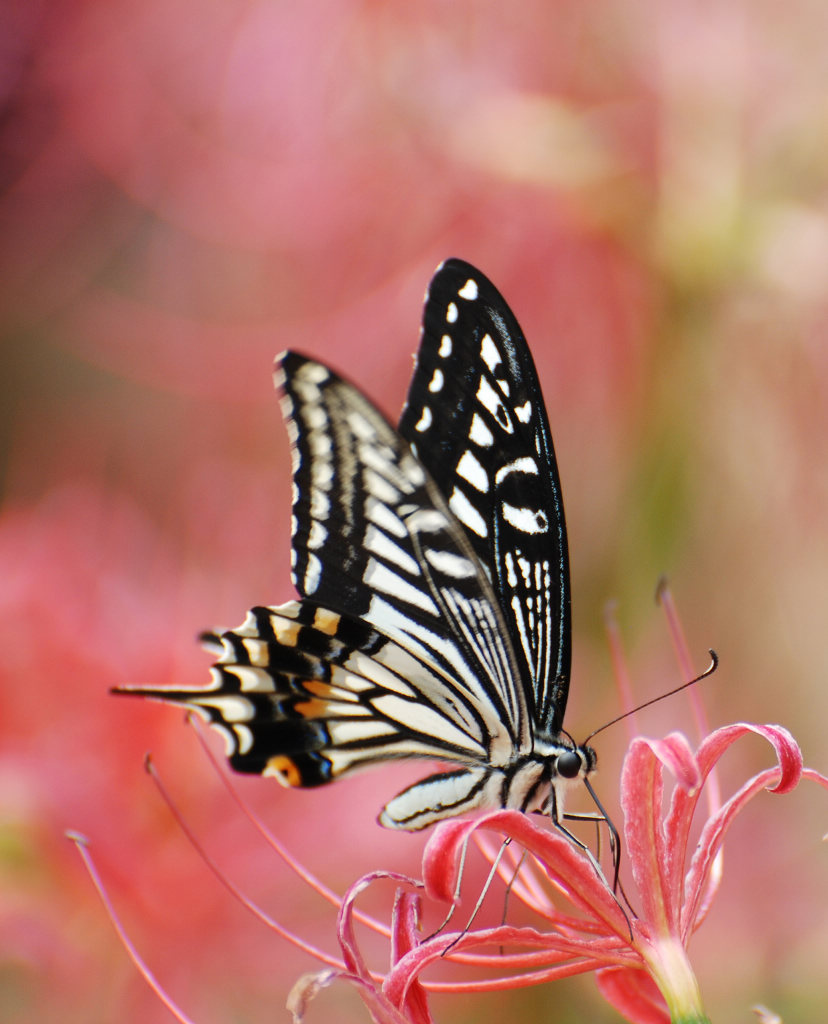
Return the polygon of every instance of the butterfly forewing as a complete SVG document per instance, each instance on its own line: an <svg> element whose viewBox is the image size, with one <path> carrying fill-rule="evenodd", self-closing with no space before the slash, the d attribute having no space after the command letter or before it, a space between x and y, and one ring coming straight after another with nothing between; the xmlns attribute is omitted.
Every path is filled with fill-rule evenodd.
<svg viewBox="0 0 828 1024"><path fill-rule="evenodd" d="M537 734L554 741L560 732L567 698L570 663L570 601L568 556L561 490L548 423L536 371L518 323L498 291L478 270L460 260L448 260L440 267L429 286L417 362L399 428L433 476L491 578L519 660L521 681Z"/></svg>

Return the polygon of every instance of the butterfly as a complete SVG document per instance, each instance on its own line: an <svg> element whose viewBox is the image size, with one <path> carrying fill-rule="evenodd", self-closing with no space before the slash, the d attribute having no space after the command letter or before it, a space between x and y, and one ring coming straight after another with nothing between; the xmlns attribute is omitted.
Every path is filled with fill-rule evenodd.
<svg viewBox="0 0 828 1024"><path fill-rule="evenodd" d="M561 489L547 416L535 368L519 324L495 286L472 265L452 258L438 267L427 291L419 351L406 403L396 430L360 391L323 364L288 350L276 359L275 379L293 455L292 580L300 598L277 607L255 606L238 629L204 635L203 641L217 656L210 686L202 690L125 688L119 691L187 705L224 734L230 764L236 771L271 776L288 787L319 786L383 761L418 758L442 762L443 769L410 785L386 804L378 819L386 827L414 830L475 809L506 807L547 813L560 824L565 789L596 770L593 748L575 743L562 728L570 678L571 626L568 550Z"/></svg>

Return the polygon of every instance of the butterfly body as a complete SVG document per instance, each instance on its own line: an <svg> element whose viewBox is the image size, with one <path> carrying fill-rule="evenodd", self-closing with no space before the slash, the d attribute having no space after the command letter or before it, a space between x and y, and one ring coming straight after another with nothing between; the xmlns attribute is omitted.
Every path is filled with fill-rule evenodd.
<svg viewBox="0 0 828 1024"><path fill-rule="evenodd" d="M355 388L322 364L289 351L277 359L275 376L293 452L292 579L301 599L278 607L254 607L242 627L207 637L218 656L208 690L120 690L189 705L225 735L230 763L238 771L274 776L286 786L320 786L364 767L390 760L424 758L451 766L412 785L388 803L378 818L384 826L414 830L473 809L499 807L546 811L559 820L565 788L595 770L596 757L590 747L577 747L562 730L571 667L568 556L560 486L543 400L526 342L506 302L478 270L456 259L438 268L427 295L420 351L398 430Z"/></svg>

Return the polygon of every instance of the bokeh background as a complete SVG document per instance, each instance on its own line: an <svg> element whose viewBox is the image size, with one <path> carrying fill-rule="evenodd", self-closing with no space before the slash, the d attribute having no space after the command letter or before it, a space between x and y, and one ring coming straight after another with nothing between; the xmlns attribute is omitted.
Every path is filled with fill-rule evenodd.
<svg viewBox="0 0 828 1024"><path fill-rule="evenodd" d="M602 624L606 601L615 598L638 698L652 697L679 682L662 616L652 600L659 573L668 572L699 670L714 646L723 662L703 691L712 722L778 721L793 729L811 766L826 771L828 564L828 8L822 1L538 0L523 3L204 0L33 0L3 5L0 239L2 505L0 509L0 1018L17 1022L144 1022L170 1019L127 960L63 830L84 831L127 927L168 990L200 1024L288 1019L283 1002L295 976L315 966L262 928L226 895L194 854L140 766L147 748L224 872L289 926L334 951L333 913L284 871L231 804L176 712L108 697L111 684L204 681L208 662L193 640L203 627L239 624L248 605L289 599L289 457L269 374L274 353L292 345L349 374L394 419L405 395L426 283L436 264L451 254L476 262L509 298L528 336L542 377L564 485L571 538L576 637L569 729L582 737L618 711ZM804 787L786 799L763 795L734 828L722 895L691 949L712 1018L745 1021L759 1000L790 1021L822 1019L828 998L823 959L828 945L828 806L823 792ZM387 835L373 821L379 806L420 769L405 766L304 795L250 779L241 788L268 824L335 888L379 867L416 871L424 837ZM613 1020L585 978L516 995L434 1000L438 1020ZM625 737L621 728L601 736L601 794L611 804ZM359 1002L342 987L322 996L310 1019L366 1020ZM746 741L725 763L725 789L768 762L769 751ZM677 698L646 712L641 729L690 728L685 702Z"/></svg>

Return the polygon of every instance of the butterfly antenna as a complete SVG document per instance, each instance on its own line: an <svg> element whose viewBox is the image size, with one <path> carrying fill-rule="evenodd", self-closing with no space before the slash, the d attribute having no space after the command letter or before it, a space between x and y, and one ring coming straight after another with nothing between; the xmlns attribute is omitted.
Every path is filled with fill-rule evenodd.
<svg viewBox="0 0 828 1024"><path fill-rule="evenodd" d="M648 707L674 695L696 684L714 673L718 667L719 661L718 655L713 649L709 649L711 664L701 673L692 679L683 683L671 690L640 704L634 708L612 719L593 732L583 741L583 745L588 744L591 739L609 727Z"/></svg>

